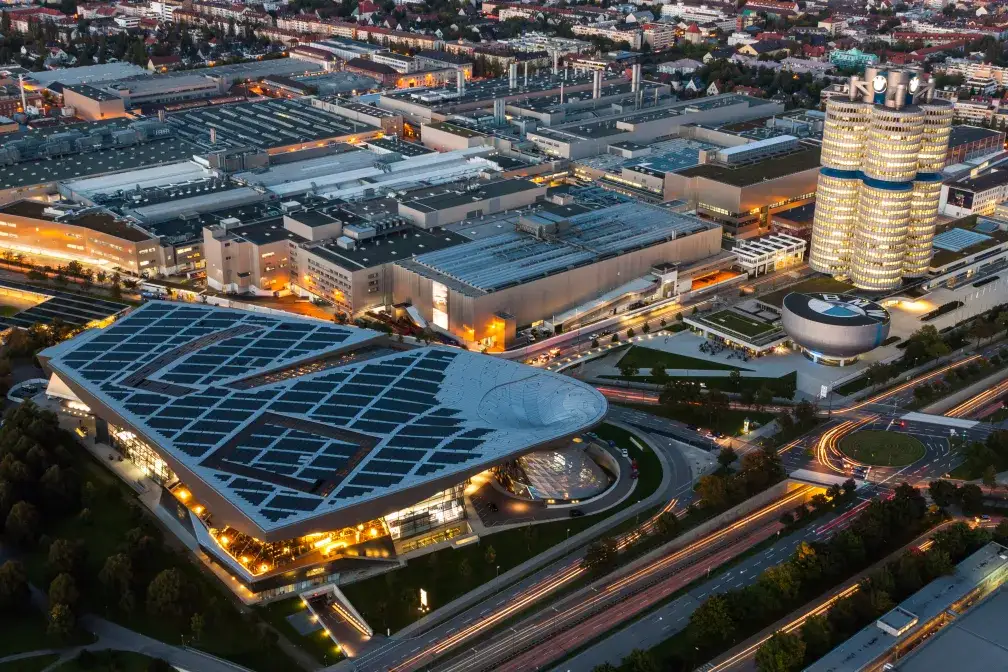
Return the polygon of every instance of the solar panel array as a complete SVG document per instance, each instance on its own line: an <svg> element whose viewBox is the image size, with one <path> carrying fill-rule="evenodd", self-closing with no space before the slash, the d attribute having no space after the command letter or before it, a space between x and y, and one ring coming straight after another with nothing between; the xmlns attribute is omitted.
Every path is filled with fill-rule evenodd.
<svg viewBox="0 0 1008 672"><path fill-rule="evenodd" d="M455 349L430 347L398 352L369 343L377 333L323 322L164 302L149 302L107 329L77 338L47 351L58 374L91 390L127 421L237 505L263 528L290 523L293 517L320 515L357 501L493 458L497 449L514 447L511 441L488 445L496 430L465 406L466 394L457 389L446 392L446 372L458 357L479 357L483 367L466 364L467 373L495 387L505 368L509 376L528 371L519 365ZM536 372L533 377L554 375Z"/></svg>

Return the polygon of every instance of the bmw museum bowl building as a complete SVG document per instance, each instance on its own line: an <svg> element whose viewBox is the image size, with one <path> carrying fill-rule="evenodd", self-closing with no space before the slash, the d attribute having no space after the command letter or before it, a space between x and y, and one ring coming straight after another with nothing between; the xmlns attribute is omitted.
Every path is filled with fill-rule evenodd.
<svg viewBox="0 0 1008 672"><path fill-rule="evenodd" d="M890 314L875 301L849 295L814 293L810 294L792 293L785 297L782 308L782 325L789 338L809 359L825 365L842 366L852 363L861 355L881 345L888 336L890 328Z"/></svg>

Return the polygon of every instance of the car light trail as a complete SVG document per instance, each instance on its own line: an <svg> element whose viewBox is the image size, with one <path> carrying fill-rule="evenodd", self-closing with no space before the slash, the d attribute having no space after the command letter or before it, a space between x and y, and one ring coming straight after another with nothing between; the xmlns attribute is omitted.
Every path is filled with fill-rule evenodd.
<svg viewBox="0 0 1008 672"><path fill-rule="evenodd" d="M644 580L694 554L709 549L714 545L770 513L808 495L813 486L802 486L790 492L780 499L707 536L693 542L681 549L656 560L605 586L591 597L559 614L559 618L567 618L590 611L603 600L609 600L620 590L638 581ZM515 614L535 600L586 572L578 562L556 577L532 588L507 606L462 630L416 654L391 669L395 672L405 672L424 661L430 662L474 635L494 626ZM648 520L644 525L655 524L660 514L671 510L671 503L660 512ZM526 626L526 631L541 635L541 625Z"/></svg>

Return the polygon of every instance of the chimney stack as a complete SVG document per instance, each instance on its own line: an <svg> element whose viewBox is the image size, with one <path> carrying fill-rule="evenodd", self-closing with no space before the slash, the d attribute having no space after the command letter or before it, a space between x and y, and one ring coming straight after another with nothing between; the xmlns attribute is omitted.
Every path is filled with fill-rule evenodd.
<svg viewBox="0 0 1008 672"><path fill-rule="evenodd" d="M209 138L211 146L216 144L216 129L215 127L211 127L209 131Z"/></svg>
<svg viewBox="0 0 1008 672"><path fill-rule="evenodd" d="M564 84L565 83L561 82L560 87L560 104L563 105L564 103Z"/></svg>
<svg viewBox="0 0 1008 672"><path fill-rule="evenodd" d="M528 68L529 64L527 60L524 63L524 85L527 89L528 85Z"/></svg>
<svg viewBox="0 0 1008 672"><path fill-rule="evenodd" d="M601 96L602 72L601 70L595 70L593 73L593 94L592 96L594 100L598 100Z"/></svg>
<svg viewBox="0 0 1008 672"><path fill-rule="evenodd" d="M559 73L559 52L554 50L553 55L553 63L552 74L555 76Z"/></svg>
<svg viewBox="0 0 1008 672"><path fill-rule="evenodd" d="M27 107L26 96L24 86L24 78L23 74L19 74L18 79L19 83L22 106L22 112L27 114Z"/></svg>
<svg viewBox="0 0 1008 672"><path fill-rule="evenodd" d="M640 86L641 64L634 64L632 67L632 83L631 88L632 92L636 93L640 90Z"/></svg>
<svg viewBox="0 0 1008 672"><path fill-rule="evenodd" d="M463 95L465 92L465 73L461 70L457 70L457 92L459 96Z"/></svg>
<svg viewBox="0 0 1008 672"><path fill-rule="evenodd" d="M509 67L509 89L514 89L517 85L517 62L512 62Z"/></svg>

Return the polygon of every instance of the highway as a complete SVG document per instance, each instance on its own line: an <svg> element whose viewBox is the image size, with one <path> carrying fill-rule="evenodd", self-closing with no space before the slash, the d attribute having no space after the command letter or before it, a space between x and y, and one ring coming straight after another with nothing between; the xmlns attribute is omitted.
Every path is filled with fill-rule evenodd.
<svg viewBox="0 0 1008 672"><path fill-rule="evenodd" d="M836 512L818 522L784 536L765 549L745 558L723 573L712 572L710 579L693 585L683 594L652 611L645 616L618 630L611 630L609 634L575 656L555 666L554 672L584 672L601 663L608 662L616 665L635 648L647 650L678 633L686 627L693 612L710 595L746 586L756 581L763 570L787 560L801 542L821 541L847 525L854 516L849 514L855 508L864 506L865 500L856 502L845 510ZM702 571L693 578L701 578Z"/></svg>
<svg viewBox="0 0 1008 672"><path fill-rule="evenodd" d="M820 598L809 603L787 618L770 628L733 649L703 668L704 672L727 672L756 671L754 657L759 648L777 631L790 633L801 628L810 617L824 615L837 602L857 592L863 578L908 550L914 548L925 552L933 543L932 536L940 529L959 521L954 519L945 522L923 534L916 539L872 565Z"/></svg>
<svg viewBox="0 0 1008 672"><path fill-rule="evenodd" d="M794 508L813 491L807 486L802 486L778 500L675 551L658 555L640 566L630 565L611 574L508 628L435 669L451 672L469 672L488 669L517 671L537 668L562 655L563 651L589 641L602 630L610 628L638 614L684 587L692 581L756 544L778 533L783 528L778 520L782 512Z"/></svg>
<svg viewBox="0 0 1008 672"><path fill-rule="evenodd" d="M558 591L585 576L580 566L581 552L572 553L491 596L480 604L453 616L415 636L376 642L376 646L340 669L404 672L433 665L455 672L483 669L519 670L544 665L620 623L634 618L707 572L706 565L716 566L760 540L776 534L779 526L774 520L758 526L750 522L738 529L739 536L692 548L688 553L666 555L631 578L609 575L590 597L566 597L545 609ZM874 468L870 480L879 487L891 487L904 480L922 485L953 468L957 459L950 446L947 426L911 421L894 428L892 420L905 413L897 408L911 399L913 387L977 359L975 354L947 364L858 402L833 410L833 417L809 435L780 449L787 470L803 469L846 476L836 444L848 432L869 428L906 432L920 438L928 452L919 462L899 469ZM717 447L711 441L676 422L630 409L612 407L612 418L640 429L669 459L685 460L675 442L684 441L709 451ZM675 624L683 625L701 592L692 591L655 610L659 633L672 634ZM965 414L988 405L1008 390L1008 384L987 390L952 410ZM648 617L623 630L623 640L642 643L657 635ZM786 546L793 534L747 562L773 564L786 558L793 546ZM682 509L692 498L692 476L680 477L665 510L677 502ZM742 573L713 578L704 584L712 590L744 581ZM625 546L654 524L652 517L619 541ZM982 440L991 429L983 424L965 433L969 439ZM818 528L798 533L796 538L829 534L835 530ZM526 615L533 608L540 609L533 616ZM631 395L638 391L621 389ZM446 655L457 656L444 662Z"/></svg>
<svg viewBox="0 0 1008 672"><path fill-rule="evenodd" d="M580 566L584 548L580 548L492 595L474 606L447 617L441 622L413 636L387 639L376 637L372 646L353 659L336 665L335 669L365 672L406 671L426 665L449 652L487 634L581 577L583 571ZM619 546L624 548L652 529L658 516L678 504L684 506L692 497L693 474L679 448L666 438L638 431L648 443L660 450L670 465L671 475L663 509L620 537Z"/></svg>

